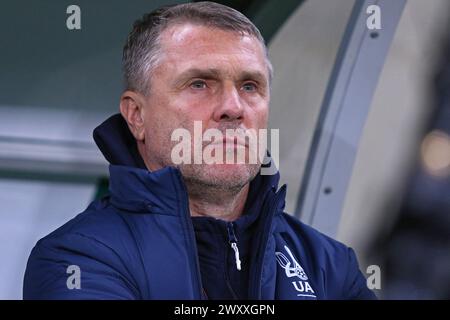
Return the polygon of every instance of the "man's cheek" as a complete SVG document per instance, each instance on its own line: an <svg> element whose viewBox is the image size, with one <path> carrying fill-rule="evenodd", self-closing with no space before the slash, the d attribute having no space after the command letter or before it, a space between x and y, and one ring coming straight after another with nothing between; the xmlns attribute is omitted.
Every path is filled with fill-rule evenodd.
<svg viewBox="0 0 450 320"><path fill-rule="evenodd" d="M268 114L269 113L265 112L264 113L263 112L259 118L259 120L258 122L259 128L263 129L267 128L268 124Z"/></svg>

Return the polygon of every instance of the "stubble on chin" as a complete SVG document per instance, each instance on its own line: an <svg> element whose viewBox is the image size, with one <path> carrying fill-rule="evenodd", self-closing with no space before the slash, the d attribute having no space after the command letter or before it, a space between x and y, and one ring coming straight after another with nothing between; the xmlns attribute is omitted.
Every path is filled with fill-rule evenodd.
<svg viewBox="0 0 450 320"><path fill-rule="evenodd" d="M260 169L260 164L248 164L230 165L226 168L216 165L200 164L202 165L183 165L177 166L181 173L186 184L188 184L192 190L192 188L211 188L219 191L221 190L225 192L238 192L256 176Z"/></svg>

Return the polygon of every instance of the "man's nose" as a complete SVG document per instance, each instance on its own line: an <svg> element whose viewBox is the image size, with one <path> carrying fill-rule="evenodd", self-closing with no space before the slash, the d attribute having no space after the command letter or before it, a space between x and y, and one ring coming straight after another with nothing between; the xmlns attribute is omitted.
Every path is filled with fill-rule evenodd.
<svg viewBox="0 0 450 320"><path fill-rule="evenodd" d="M225 121L234 121L243 119L244 109L243 101L242 101L237 88L233 87L234 88L228 88L224 90L217 107L214 113L214 120L218 122Z"/></svg>

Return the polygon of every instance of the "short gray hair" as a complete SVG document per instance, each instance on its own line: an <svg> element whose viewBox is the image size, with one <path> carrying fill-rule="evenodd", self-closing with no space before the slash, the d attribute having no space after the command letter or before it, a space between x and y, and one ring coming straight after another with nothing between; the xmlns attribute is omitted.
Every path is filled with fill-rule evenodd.
<svg viewBox="0 0 450 320"><path fill-rule="evenodd" d="M195 2L168 6L164 6L145 15L134 23L132 31L128 35L126 43L123 49L123 57L122 59L125 90L133 90L145 95L150 91L150 78L153 70L156 66L161 53L160 42L161 35L166 28L177 23L193 23L221 29L255 37L262 45L265 51L267 65L270 81L272 77L272 66L269 60L267 47L261 34L255 25L246 17L238 11L227 6L212 2Z"/></svg>

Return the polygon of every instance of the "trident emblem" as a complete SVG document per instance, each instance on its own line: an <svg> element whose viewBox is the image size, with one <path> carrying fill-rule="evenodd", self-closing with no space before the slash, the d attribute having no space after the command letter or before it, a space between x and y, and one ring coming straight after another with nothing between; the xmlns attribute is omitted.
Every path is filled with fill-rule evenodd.
<svg viewBox="0 0 450 320"><path fill-rule="evenodd" d="M276 258L281 267L284 268L287 277L292 277L296 276L300 278L302 280L308 280L308 278L305 272L301 266L295 259L292 253L288 247L284 246L285 249L289 256L290 256L291 260L288 259L283 253L279 252L275 252L276 256Z"/></svg>

